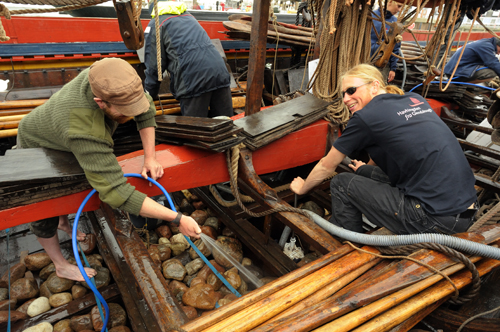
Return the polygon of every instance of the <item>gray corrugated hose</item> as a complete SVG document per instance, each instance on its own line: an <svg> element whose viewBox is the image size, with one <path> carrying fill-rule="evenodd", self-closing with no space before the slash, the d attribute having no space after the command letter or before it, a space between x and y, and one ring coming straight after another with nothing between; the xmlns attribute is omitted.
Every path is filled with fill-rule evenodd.
<svg viewBox="0 0 500 332"><path fill-rule="evenodd" d="M349 241L360 243L373 246L401 246L427 242L432 242L447 246L456 250L470 254L500 260L500 249L486 245L448 235L432 233L428 233L405 235L372 235L354 232L337 226L333 224L314 213L306 210L313 221L328 232L334 235Z"/></svg>

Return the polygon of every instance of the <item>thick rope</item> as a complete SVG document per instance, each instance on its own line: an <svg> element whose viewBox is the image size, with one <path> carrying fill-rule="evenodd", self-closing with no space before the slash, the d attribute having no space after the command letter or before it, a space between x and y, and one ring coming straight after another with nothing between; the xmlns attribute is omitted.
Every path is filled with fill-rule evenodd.
<svg viewBox="0 0 500 332"><path fill-rule="evenodd" d="M160 43L161 35L159 21L158 3L157 0L154 0L155 23L156 39L156 49L157 63L157 67L158 81L160 82L163 80L163 76L161 64L161 41Z"/></svg>
<svg viewBox="0 0 500 332"><path fill-rule="evenodd" d="M33 13L39 13L60 12L65 11L74 10L91 6L109 1L110 0L94 0L92 3L88 4L76 4L56 7L54 8L36 8L30 9L14 10L10 11L11 16L12 15L17 15Z"/></svg>
<svg viewBox="0 0 500 332"><path fill-rule="evenodd" d="M240 147L245 145L240 144L227 150L226 155L226 159L228 170L230 177L231 190L239 205L242 210L249 215L253 217L260 217L272 214L278 212L294 212L302 215L309 219L309 215L303 210L296 208L292 207L282 206L259 213L255 213L247 209L241 200L239 192L237 185L238 163Z"/></svg>
<svg viewBox="0 0 500 332"><path fill-rule="evenodd" d="M210 184L209 189L210 191L219 204L224 207L230 207L238 205L238 203L236 199L232 201L228 201L224 200L215 186L211 185ZM243 203L251 203L255 202L255 200L249 196L240 193L240 197ZM289 189L290 185L291 184L285 184L283 185L272 189L278 193Z"/></svg>
<svg viewBox="0 0 500 332"><path fill-rule="evenodd" d="M449 85L450 85L457 68L464 52L474 25L474 23L476 19L480 9L480 7L478 7L475 12L465 43L463 47L462 48L461 52L454 69L451 75L448 79L449 79L448 82L444 88L443 89L442 85L444 74L444 70L442 70L442 72L440 76L440 83L439 85L440 91L445 92ZM442 59L446 59L447 57L449 47L452 41L451 37L448 42L449 44ZM443 61L442 69L446 66L446 61ZM456 22L456 16L454 21ZM460 4L460 0L458 0L459 2ZM457 13L459 12L458 10Z"/></svg>
<svg viewBox="0 0 500 332"><path fill-rule="evenodd" d="M413 245L393 247L376 247L382 252L388 254L408 254L421 249L431 249L455 258L461 261L467 269L471 270L472 280L472 287L467 294L460 297L459 298L457 293L449 302L453 304L462 304L468 302L478 294L481 284L480 276L474 264L463 254L453 249L440 244L427 242L428 243L421 243Z"/></svg>
<svg viewBox="0 0 500 332"><path fill-rule="evenodd" d="M474 232L476 231L486 223L490 221L492 219L498 216L498 215L500 211L500 203L498 203L484 215L477 220L467 231L468 232Z"/></svg>

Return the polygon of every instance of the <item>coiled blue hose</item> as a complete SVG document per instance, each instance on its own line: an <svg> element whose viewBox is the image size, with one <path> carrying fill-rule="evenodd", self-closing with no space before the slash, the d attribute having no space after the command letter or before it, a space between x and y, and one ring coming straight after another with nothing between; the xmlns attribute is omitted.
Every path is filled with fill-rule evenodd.
<svg viewBox="0 0 500 332"><path fill-rule="evenodd" d="M109 308L105 300L87 275L84 268L78 253L77 232L79 219L82 212L89 199L97 192L94 188L85 198L82 202L76 214L72 231L72 243L73 251L77 265L83 277L95 295L97 303L101 302L103 304L106 314L103 320L103 325L101 332L105 332L109 317ZM241 298L241 294L235 290L232 286L217 270L208 260L188 237L185 236L186 239L200 257L209 267L212 271L228 288L234 294ZM164 188L163 186L153 179L148 176L147 180L156 185L160 189L167 199L173 211L177 212L168 192ZM123 175L127 177L145 178L142 175L135 173L128 173Z"/></svg>

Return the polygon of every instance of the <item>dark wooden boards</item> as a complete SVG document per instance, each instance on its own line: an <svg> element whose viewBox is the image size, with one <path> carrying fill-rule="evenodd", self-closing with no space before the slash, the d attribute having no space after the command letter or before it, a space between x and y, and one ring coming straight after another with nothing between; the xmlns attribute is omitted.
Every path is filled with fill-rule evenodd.
<svg viewBox="0 0 500 332"><path fill-rule="evenodd" d="M171 144L184 145L221 152L232 146L239 144L245 139L237 136L243 129L234 125L233 120L229 119L221 119L205 118L182 116L164 115L156 118L157 125L156 132L157 141Z"/></svg>
<svg viewBox="0 0 500 332"><path fill-rule="evenodd" d="M7 150L5 156L0 157L0 209L5 209L38 202L48 199L62 196L82 191L91 188L78 162L72 153L42 148L24 149Z"/></svg>
<svg viewBox="0 0 500 332"><path fill-rule="evenodd" d="M84 177L84 173L73 154L69 152L60 151L42 148L34 149L7 150L4 156L0 157L0 187L21 183L19 182L42 183L52 180L61 180L74 179L77 177Z"/></svg>
<svg viewBox="0 0 500 332"><path fill-rule="evenodd" d="M251 150L255 150L276 140L290 133L324 117L328 112L327 106L331 104L318 98L307 92L305 95L266 109L246 117L239 119L234 122L235 125L244 129L241 134L247 138L245 143Z"/></svg>

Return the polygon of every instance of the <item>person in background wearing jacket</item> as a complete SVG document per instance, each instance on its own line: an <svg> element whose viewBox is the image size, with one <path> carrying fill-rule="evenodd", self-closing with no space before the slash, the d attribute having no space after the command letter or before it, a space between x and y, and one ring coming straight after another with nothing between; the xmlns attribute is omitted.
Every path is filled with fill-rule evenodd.
<svg viewBox="0 0 500 332"><path fill-rule="evenodd" d="M385 21L388 23L396 22L398 18L394 16L401 10L402 4L397 2L393 0L386 0L388 1L385 14ZM383 38L383 33L381 36L382 22L375 20L373 20L374 29L372 29L371 34L371 56L377 51L379 47L377 34ZM391 82L395 76L395 72L397 68L397 63L398 59L391 54L389 61L389 70L388 75L385 71L384 77L388 76L387 77L387 82ZM381 8L379 8L373 12L373 18L381 18ZM396 43L393 52L398 55L401 44L400 43ZM389 26L386 25L386 30L389 31Z"/></svg>
<svg viewBox="0 0 500 332"><path fill-rule="evenodd" d="M205 31L193 16L185 12L187 8L183 2L159 2L158 7L160 27L161 55L161 73L167 70L170 77L170 90L173 95L180 103L182 115L200 117L233 116L232 100L230 86L230 75L222 58ZM145 31L145 89L154 99L158 94L160 83L158 76L157 55L155 21L153 17Z"/></svg>
<svg viewBox="0 0 500 332"><path fill-rule="evenodd" d="M477 83L489 81L495 77L500 75L500 62L496 55L500 53L500 39L493 37L473 42L466 45L464 52L461 58L460 57L462 51L462 47L456 51L445 66L444 73L450 77L457 66L457 68L452 79L456 81Z"/></svg>

